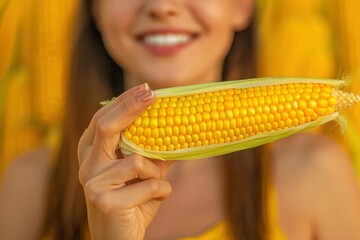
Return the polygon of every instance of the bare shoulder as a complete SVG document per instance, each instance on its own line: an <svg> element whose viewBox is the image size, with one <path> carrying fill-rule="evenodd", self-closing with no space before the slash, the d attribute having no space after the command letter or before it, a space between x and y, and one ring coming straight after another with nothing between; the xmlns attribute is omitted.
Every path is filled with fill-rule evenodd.
<svg viewBox="0 0 360 240"><path fill-rule="evenodd" d="M50 164L51 152L49 148L40 148L25 154L12 161L7 168L1 181L0 190L0 239L36 239L43 220L45 201L45 196L51 169L51 162Z"/></svg>
<svg viewBox="0 0 360 240"><path fill-rule="evenodd" d="M6 174L10 174L15 173L21 171L20 173L24 174L29 173L33 171L38 171L38 173L49 168L50 166L51 151L50 149L46 147L41 147L43 148L38 148L28 152L11 161L6 171Z"/></svg>
<svg viewBox="0 0 360 240"><path fill-rule="evenodd" d="M279 141L274 145L273 152L274 165L273 163L275 183L278 189L279 203L283 209L281 215L285 218L289 218L302 219L304 226L308 224L308 229L309 234L315 234L317 239L360 239L360 194L358 182L350 160L345 151L335 142L325 137L314 134L299 134L292 137ZM290 229L296 228L289 223L287 223Z"/></svg>
<svg viewBox="0 0 360 240"><path fill-rule="evenodd" d="M291 176L293 174L304 174L304 178L308 174L315 174L321 179L324 177L335 177L332 175L338 176L342 173L347 173L352 171L349 157L347 155L343 149L335 142L323 136L316 134L304 133L302 134L298 134L294 136L280 140L273 145L273 155L275 172L280 173L279 177Z"/></svg>

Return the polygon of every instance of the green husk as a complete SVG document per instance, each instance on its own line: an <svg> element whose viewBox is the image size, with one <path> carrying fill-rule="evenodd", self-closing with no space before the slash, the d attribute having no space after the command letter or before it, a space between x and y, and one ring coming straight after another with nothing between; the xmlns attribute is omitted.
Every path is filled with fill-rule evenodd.
<svg viewBox="0 0 360 240"><path fill-rule="evenodd" d="M341 87L347 83L347 81L334 79L307 78L296 78L274 77L267 77L265 78L258 78L239 80L225 81L209 83L175 87L167 88L160 89L155 91L157 97L164 97L179 96L179 95L183 96L195 94L204 92L217 91L234 88L238 88L239 89L243 88L247 88L259 86L263 86L278 85L296 83L312 83L323 84L331 86L337 86Z"/></svg>
<svg viewBox="0 0 360 240"><path fill-rule="evenodd" d="M311 122L296 126L270 132L258 134L238 141L227 143L208 145L170 151L158 151L142 148L136 145L129 140L122 134L119 143L119 147L124 155L129 155L135 153L139 154L151 159L170 160L189 160L209 157L221 155L258 146L264 144L278 140L295 134L321 125L325 123L337 119L340 114L336 112L330 115L323 116ZM341 80L329 79L303 78L257 78L255 79L250 79L219 82L161 89L154 92L157 97L184 96L205 92L218 91L228 89L244 88L295 83L315 83L333 86L338 89L347 82Z"/></svg>

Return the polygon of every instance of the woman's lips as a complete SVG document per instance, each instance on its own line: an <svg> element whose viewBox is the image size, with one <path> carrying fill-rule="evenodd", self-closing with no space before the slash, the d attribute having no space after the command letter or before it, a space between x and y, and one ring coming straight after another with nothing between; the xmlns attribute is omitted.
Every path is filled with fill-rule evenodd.
<svg viewBox="0 0 360 240"><path fill-rule="evenodd" d="M138 38L141 44L149 51L153 54L159 56L169 56L174 55L178 53L185 48L191 44L198 35L187 32L171 31L151 31L153 32L148 32L142 35Z"/></svg>

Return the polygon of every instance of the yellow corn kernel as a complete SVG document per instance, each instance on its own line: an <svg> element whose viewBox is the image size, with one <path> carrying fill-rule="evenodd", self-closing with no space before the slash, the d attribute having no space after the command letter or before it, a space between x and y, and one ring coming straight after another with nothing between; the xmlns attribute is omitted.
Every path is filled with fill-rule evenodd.
<svg viewBox="0 0 360 240"><path fill-rule="evenodd" d="M332 101L330 106L328 99L320 98L316 95L310 99L312 89L322 89L324 86L320 84L308 84L304 83L293 93L304 91L308 91L301 99L295 100L287 94L280 93L269 98L270 110L269 114L256 115L256 111L254 107L249 107L241 108L239 117L242 120L238 127L245 127L248 134L268 132L265 127L259 128L260 125L266 124L269 117L270 112L275 114L275 119L278 123L281 129L293 126L294 118L297 122L301 121L296 117L308 116L312 117L312 120L316 120L320 116L332 111L334 109L336 102ZM215 130L209 139L203 139L209 141L213 139L219 141L227 141L224 137L229 129L229 121L219 119L219 107L216 107L210 113L210 119L215 121ZM209 119L207 118L203 121L197 122L195 116L191 115L188 107L183 107L181 113L182 125L186 127L188 136L192 136L193 142L198 142L197 135L193 135L194 131L198 135L198 128L199 124L205 124ZM173 123L174 116L166 116L167 119L165 129L166 136L170 136L171 140L168 144L176 145L179 135L177 130L175 134ZM135 120L136 124L131 125L124 131L125 137L130 140L134 137L141 137L136 134L136 125L144 119L145 123L139 125L147 125L148 119L140 117ZM154 131L158 132L158 124L162 118L150 118L148 126L153 130L146 128L143 134L147 139L150 135L149 131ZM207 92L202 99L209 97L213 101L210 104L217 102L218 106L223 100L223 96L218 94L218 92ZM240 99L244 96L247 96L247 99L257 99L258 97L251 95L253 88L246 88L238 95ZM228 109L228 115L234 115L231 108L234 106L234 102L230 100L226 100L226 105ZM291 100L294 102L287 102L283 105L277 105L279 96L284 96L287 100ZM228 89L226 92L227 99L234 99L234 89ZM155 145L151 140L151 144L145 145L150 149L155 150ZM148 110L149 116L153 114L157 109L152 108ZM280 85L281 89L288 89L287 84ZM234 136L239 139L245 137L240 134ZM169 101L175 103L179 100L174 98ZM195 106L202 106L196 104L200 101L194 102ZM193 96L188 96L192 102ZM161 103L163 99L159 98L158 101ZM152 135L159 138L159 134ZM227 130L222 134L223 129ZM269 87L263 90L269 90ZM317 115L314 115L316 111Z"/></svg>
<svg viewBox="0 0 360 240"><path fill-rule="evenodd" d="M176 105L182 105L182 111L174 111L175 115L165 116L165 118L174 118L178 116L181 120L175 129L171 121L164 121L165 135L150 133L153 131L157 132L158 124L148 124L142 135L132 133L142 132L135 129L144 127L139 126L139 122L148 121L147 117L140 116L129 126L124 130L119 146L125 148L129 147L130 151L140 147L149 154L148 157L164 159L189 159L235 151L236 147L226 151L227 146L240 144L238 149L248 148L284 137L295 133L307 128L316 126L333 119L338 115L337 111L344 109L360 101L360 97L354 94L344 92L336 88L343 82L336 80L308 80L291 79L279 80L271 79L257 79L217 83L215 87L211 84L205 84L203 89L199 88L200 93L189 88L181 87L184 91L173 89L178 94L171 97L162 97L161 90L156 92L158 105L149 107L146 111L151 112L155 107L159 111L168 112L162 109L172 108ZM190 103L195 109L206 109L205 104L209 105L211 109L201 113L201 117L195 117L198 112L190 113L187 108ZM136 143L142 137L148 138L143 147ZM263 102L263 97L255 93L258 86L264 94L267 94ZM241 107L236 109L236 99L240 99ZM155 118L149 122L158 122L162 118ZM321 92L331 92L326 98ZM286 99L284 103L279 103L279 99ZM250 103L257 103L257 107L252 107ZM233 118L226 119L227 115ZM301 96L299 99L293 95ZM222 109L228 110L227 114ZM158 151L166 148L166 151ZM182 158L182 154L188 157ZM239 87L241 91L236 91Z"/></svg>

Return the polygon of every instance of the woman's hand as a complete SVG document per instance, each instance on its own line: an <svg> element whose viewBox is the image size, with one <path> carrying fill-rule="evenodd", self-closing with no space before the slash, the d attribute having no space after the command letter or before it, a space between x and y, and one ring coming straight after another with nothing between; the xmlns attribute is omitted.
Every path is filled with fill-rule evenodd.
<svg viewBox="0 0 360 240"><path fill-rule="evenodd" d="M171 192L171 185L164 180L164 176L171 163L162 161L151 161L139 155L135 154L124 158L119 151L116 151L121 132L154 101L155 96L145 83L127 91L109 104L99 110L94 116L89 126L80 139L78 149L78 157L80 166L79 179L84 188L87 206L89 226L92 239L118 239L135 240L144 238L146 228L153 218L162 199L166 198Z"/></svg>

